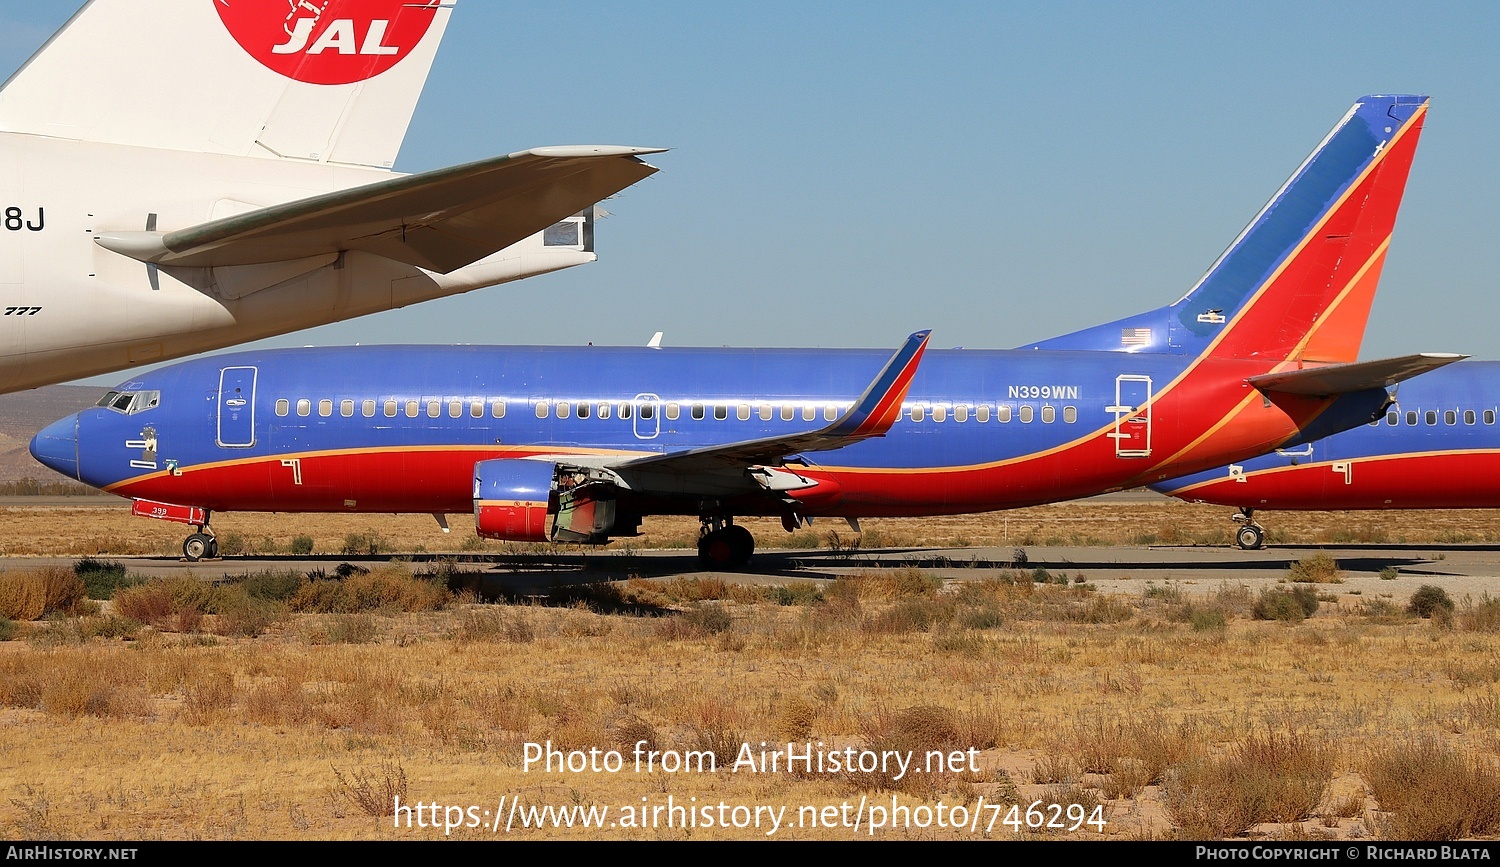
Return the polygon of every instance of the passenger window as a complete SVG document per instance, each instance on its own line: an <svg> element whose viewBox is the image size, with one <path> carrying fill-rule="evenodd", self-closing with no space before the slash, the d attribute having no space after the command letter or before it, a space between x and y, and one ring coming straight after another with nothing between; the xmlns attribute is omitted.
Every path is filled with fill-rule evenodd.
<svg viewBox="0 0 1500 867"><path fill-rule="evenodd" d="M718 404L714 406L714 416L716 420L726 420L728 416L728 409L727 405Z"/></svg>
<svg viewBox="0 0 1500 867"><path fill-rule="evenodd" d="M1052 424L1055 420L1056 414L1055 407L1048 405L1044 405L1041 410L1041 419L1043 423Z"/></svg>
<svg viewBox="0 0 1500 867"><path fill-rule="evenodd" d="M311 402L307 399L300 399L297 403L297 414L302 417L309 416L311 411Z"/></svg>
<svg viewBox="0 0 1500 867"><path fill-rule="evenodd" d="M601 420L606 420L610 418L611 414L611 405L606 402L601 402L598 407L597 418Z"/></svg>
<svg viewBox="0 0 1500 867"><path fill-rule="evenodd" d="M941 423L946 421L947 413L947 407L943 405L936 405L932 407L932 418L934 422Z"/></svg>
<svg viewBox="0 0 1500 867"><path fill-rule="evenodd" d="M410 418L416 418L419 414L419 402L415 400L406 401L405 410L405 415Z"/></svg>
<svg viewBox="0 0 1500 867"><path fill-rule="evenodd" d="M976 408L975 414L976 420L980 423L989 423L991 415L991 408L987 405L981 405Z"/></svg>
<svg viewBox="0 0 1500 867"><path fill-rule="evenodd" d="M1034 409L1031 405L1022 405L1019 410L1019 420L1023 423L1031 423L1033 419Z"/></svg>
<svg viewBox="0 0 1500 867"><path fill-rule="evenodd" d="M780 416L782 421L790 421L794 420L795 414L795 409L790 405L784 405L781 407Z"/></svg>
<svg viewBox="0 0 1500 867"><path fill-rule="evenodd" d="M913 422L923 422L925 415L925 408L920 405L915 405L911 407L910 415Z"/></svg>
<svg viewBox="0 0 1500 867"><path fill-rule="evenodd" d="M394 400L387 400L383 402L383 415L388 418L396 417L398 410L398 403Z"/></svg>
<svg viewBox="0 0 1500 867"><path fill-rule="evenodd" d="M331 416L333 407L331 399L323 399L319 401L318 408L318 412L321 417L327 417Z"/></svg>
<svg viewBox="0 0 1500 867"><path fill-rule="evenodd" d="M557 417L560 419L565 419L571 417L571 404L567 401L559 401L557 405Z"/></svg>
<svg viewBox="0 0 1500 867"><path fill-rule="evenodd" d="M1397 426L1399 423L1400 416L1399 412L1391 411L1387 413L1386 418L1387 424L1391 426Z"/></svg>
<svg viewBox="0 0 1500 867"><path fill-rule="evenodd" d="M472 400L470 403L470 414L472 418L478 419L483 417L485 408L483 400Z"/></svg>
<svg viewBox="0 0 1500 867"><path fill-rule="evenodd" d="M461 417L463 410L462 401L456 399L448 401L448 413L451 418L457 418Z"/></svg>
<svg viewBox="0 0 1500 867"><path fill-rule="evenodd" d="M1429 426L1434 426L1437 422L1437 413L1433 410L1425 411L1425 423Z"/></svg>
<svg viewBox="0 0 1500 867"><path fill-rule="evenodd" d="M759 419L763 421L768 421L772 420L773 414L773 407L768 404L763 404L759 406Z"/></svg>
<svg viewBox="0 0 1500 867"><path fill-rule="evenodd" d="M374 400L365 400L362 402L361 409L362 415L367 418L373 417L375 415L376 403Z"/></svg>
<svg viewBox="0 0 1500 867"><path fill-rule="evenodd" d="M801 415L803 421L812 421L816 419L816 408L812 406L803 406Z"/></svg>
<svg viewBox="0 0 1500 867"><path fill-rule="evenodd" d="M665 413L667 420L677 420L680 416L680 408L678 404L674 402L666 404Z"/></svg>
<svg viewBox="0 0 1500 867"><path fill-rule="evenodd" d="M1068 406L1064 408L1063 418L1065 423L1072 424L1076 422L1077 418L1077 409L1073 406Z"/></svg>
<svg viewBox="0 0 1500 867"><path fill-rule="evenodd" d="M1483 415L1485 425L1493 425L1495 422L1496 414L1494 410L1486 410Z"/></svg>
<svg viewBox="0 0 1500 867"><path fill-rule="evenodd" d="M997 421L1001 423L1007 423L1011 421L1012 415L1012 407L1007 404L996 406Z"/></svg>
<svg viewBox="0 0 1500 867"><path fill-rule="evenodd" d="M440 400L434 400L427 401L426 413L429 418L436 418L440 417L442 408Z"/></svg>
<svg viewBox="0 0 1500 867"><path fill-rule="evenodd" d="M1415 411L1408 411L1406 414L1406 424L1409 426L1415 426L1418 422L1418 413Z"/></svg>
<svg viewBox="0 0 1500 867"><path fill-rule="evenodd" d="M506 413L506 401L497 399L491 401L490 408L491 416L497 419L504 418Z"/></svg>
<svg viewBox="0 0 1500 867"><path fill-rule="evenodd" d="M953 412L955 422L962 423L968 421L969 412L968 407L964 405L959 405L954 407Z"/></svg>
<svg viewBox="0 0 1500 867"><path fill-rule="evenodd" d="M705 410L703 404L693 404L691 407L691 417L695 420L702 420L705 416Z"/></svg>
<svg viewBox="0 0 1500 867"><path fill-rule="evenodd" d="M746 421L750 419L751 415L751 407L747 404L739 404L736 411L737 419L741 421Z"/></svg>
<svg viewBox="0 0 1500 867"><path fill-rule="evenodd" d="M591 405L586 402L580 402L577 406L577 410L576 414L579 419L588 419L591 414Z"/></svg>
<svg viewBox="0 0 1500 867"><path fill-rule="evenodd" d="M538 419L545 419L549 417L550 413L550 409L549 404L545 401L537 401L535 405L535 414Z"/></svg>
<svg viewBox="0 0 1500 867"><path fill-rule="evenodd" d="M340 413L342 417L352 417L354 413L354 401L349 399L345 399L340 402Z"/></svg>
<svg viewBox="0 0 1500 867"><path fill-rule="evenodd" d="M287 416L290 410L290 405L288 399L278 399L275 404L275 414L280 417Z"/></svg>
<svg viewBox="0 0 1500 867"><path fill-rule="evenodd" d="M1447 425L1455 425L1457 422L1457 412L1453 410L1449 410L1444 412L1444 423Z"/></svg>
<svg viewBox="0 0 1500 867"><path fill-rule="evenodd" d="M623 403L619 405L618 412L618 418L622 420L627 420L632 417L633 405L629 403Z"/></svg>
<svg viewBox="0 0 1500 867"><path fill-rule="evenodd" d="M839 414L837 407L830 405L824 408L824 419L827 421L834 421L838 418Z"/></svg>
<svg viewBox="0 0 1500 867"><path fill-rule="evenodd" d="M653 405L649 403L641 405L639 409L639 417L643 420L648 420L652 419L654 414Z"/></svg>

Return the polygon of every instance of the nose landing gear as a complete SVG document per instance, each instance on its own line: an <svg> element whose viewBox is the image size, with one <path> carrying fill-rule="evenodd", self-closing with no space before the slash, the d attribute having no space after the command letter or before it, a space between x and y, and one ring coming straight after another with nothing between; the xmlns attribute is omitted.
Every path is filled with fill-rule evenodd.
<svg viewBox="0 0 1500 867"><path fill-rule="evenodd" d="M1254 509L1250 507L1241 507L1240 511L1231 517L1234 522L1241 525L1235 535L1236 545L1243 550L1258 550L1264 547L1265 532L1264 527L1253 519Z"/></svg>

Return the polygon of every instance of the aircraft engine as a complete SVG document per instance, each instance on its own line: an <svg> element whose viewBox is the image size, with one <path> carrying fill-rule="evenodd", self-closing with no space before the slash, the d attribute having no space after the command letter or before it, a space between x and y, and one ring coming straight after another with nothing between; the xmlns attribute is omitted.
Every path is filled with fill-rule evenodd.
<svg viewBox="0 0 1500 867"><path fill-rule="evenodd" d="M476 463L474 475L474 507L477 533L481 538L528 542L563 542L597 544L606 542L615 522L615 485L591 478L589 471L541 461L501 458Z"/></svg>

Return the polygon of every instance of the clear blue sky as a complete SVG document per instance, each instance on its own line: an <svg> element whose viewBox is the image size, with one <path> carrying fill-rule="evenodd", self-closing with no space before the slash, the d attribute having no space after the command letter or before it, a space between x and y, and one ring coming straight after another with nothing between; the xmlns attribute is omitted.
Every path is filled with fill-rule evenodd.
<svg viewBox="0 0 1500 867"><path fill-rule="evenodd" d="M607 143L672 147L652 160L662 171L605 206L616 214L598 227L599 262L563 272L267 341L271 345L401 342L642 344L659 329L669 345L896 346L908 332L930 326L937 346L1010 347L1169 303L1187 289L1359 95L1376 92L1424 92L1434 98L1363 352L1368 357L1447 349L1499 360L1500 112L1500 3L1323 3L667 2L531 4L460 0L399 160L399 170L419 171L539 145ZM0 0L0 69L13 70L71 14L76 3Z"/></svg>

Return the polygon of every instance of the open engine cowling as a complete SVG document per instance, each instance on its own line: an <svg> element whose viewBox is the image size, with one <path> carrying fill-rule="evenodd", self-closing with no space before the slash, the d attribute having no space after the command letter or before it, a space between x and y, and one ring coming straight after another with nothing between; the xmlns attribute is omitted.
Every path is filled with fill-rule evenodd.
<svg viewBox="0 0 1500 867"><path fill-rule="evenodd" d="M588 477L587 471L548 462L519 459L495 459L476 463L474 480L474 508L477 534L482 538L526 542L604 543L615 523L615 485Z"/></svg>

